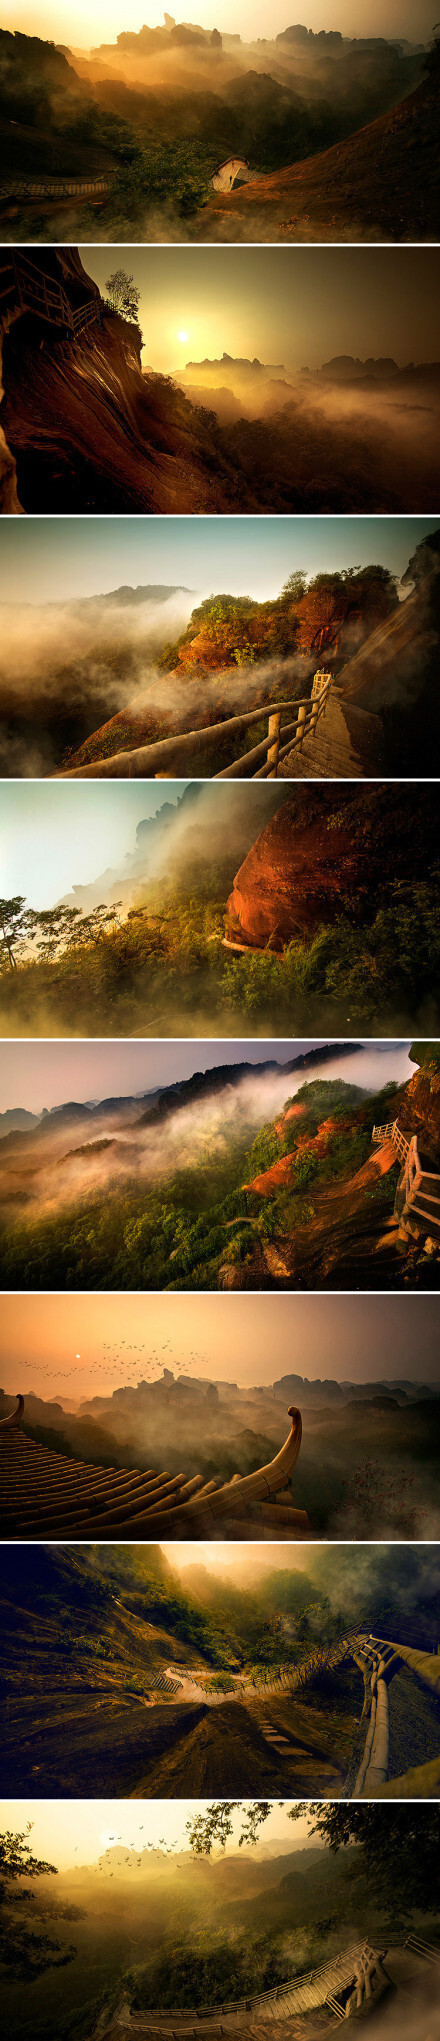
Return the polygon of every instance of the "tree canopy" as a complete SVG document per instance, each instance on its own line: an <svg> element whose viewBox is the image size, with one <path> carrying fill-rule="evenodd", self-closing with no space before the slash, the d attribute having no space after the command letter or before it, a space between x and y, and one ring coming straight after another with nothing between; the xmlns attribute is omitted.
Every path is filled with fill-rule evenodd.
<svg viewBox="0 0 440 2041"><path fill-rule="evenodd" d="M23 1884L24 1879L32 1881L57 1875L56 1866L34 1856L28 1840L33 1824L29 1823L24 1831L6 1830L0 1837L0 1967L7 1972L9 1979L32 1983L49 1968L65 1967L75 1958L75 1946L63 1944L41 1931L36 1932L34 1923L54 1918L72 1920L84 1918L84 1910L65 1901L55 1902L46 1891L34 1893L29 1883Z"/></svg>
<svg viewBox="0 0 440 2041"><path fill-rule="evenodd" d="M105 287L114 310L130 321L138 324L138 314L141 292L135 284L133 276L128 274L122 267L112 273L106 281Z"/></svg>

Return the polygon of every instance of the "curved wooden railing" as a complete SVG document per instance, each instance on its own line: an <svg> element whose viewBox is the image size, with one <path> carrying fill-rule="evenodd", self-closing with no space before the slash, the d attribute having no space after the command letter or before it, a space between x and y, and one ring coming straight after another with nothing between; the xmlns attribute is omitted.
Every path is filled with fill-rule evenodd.
<svg viewBox="0 0 440 2041"><path fill-rule="evenodd" d="M343 1797L352 1799L363 1798L374 1798L388 1780L390 1756L390 1729L388 1689L394 1675L405 1665L413 1675L438 1696L440 1689L440 1655L398 1642L359 1634L352 1655L363 1673L365 1690L364 1712L368 1717L365 1747L355 1782L351 1790L345 1789Z"/></svg>
<svg viewBox="0 0 440 2041"><path fill-rule="evenodd" d="M264 2022L288 2020L291 2015L325 2006L334 2016L336 2023L342 2022L377 1997L378 1988L389 1985L391 1975L387 1971L387 1950L375 1949L368 1940L358 1941L314 1969L267 1991L239 2000L224 2002L213 2007L155 2009L132 2013L125 1998L120 2004L112 2018L112 2033L115 2025L127 2032L142 2035L145 2041L197 2041L197 2037L213 2035L213 2040L243 2027L243 2016L261 2014ZM407 1949L428 1966L439 1964L440 1949L412 1931L403 1943L397 1938L394 1947Z"/></svg>
<svg viewBox="0 0 440 2041"><path fill-rule="evenodd" d="M267 2020L288 2018L291 2014L312 2009L327 2004L334 2010L335 1995L338 1989L346 1990L356 1977L357 1966L361 1965L367 1946L359 1940L314 1969L284 1982L267 1991L237 2000L223 2002L214 2006L184 2010L180 2007L128 2015L125 2006L120 2023L131 2032L141 2031L148 2039L161 2036L167 2041L169 2035L188 2035L209 2029L211 2024L226 2017L230 2025L242 2023L243 2014L261 2012Z"/></svg>
<svg viewBox="0 0 440 2041"><path fill-rule="evenodd" d="M311 697L292 703L286 702L260 710L260 715L268 714L268 728L267 735L260 745L244 754L213 777L220 779L235 777L276 778L279 764L296 748L301 750L306 737L314 736L319 719L325 711L332 682L331 674L319 670L314 677ZM281 726L282 711L290 707L294 707L294 716L290 723ZM250 767L256 765L261 757L263 761L258 770L250 772Z"/></svg>
<svg viewBox="0 0 440 2041"><path fill-rule="evenodd" d="M101 301L92 295L82 304L76 307L72 306L62 283L45 275L42 270L25 255L21 253L11 253L9 260L0 267L0 322L11 311L31 312L48 323L60 328L66 329L75 334L99 320L101 316Z"/></svg>
<svg viewBox="0 0 440 2041"><path fill-rule="evenodd" d="M391 1142L399 1159L404 1166L405 1188L405 1211L413 1212L424 1219L426 1224L440 1226L440 1173L425 1171L420 1160L416 1135L406 1137L399 1128L398 1121L373 1127L372 1140L379 1145L387 1140Z"/></svg>
<svg viewBox="0 0 440 2041"><path fill-rule="evenodd" d="M233 749L239 738L252 724L257 725L267 716L268 720L267 734L260 743L237 758L219 773L211 775L214 779L243 778L277 778L279 764L296 748L301 750L304 742L315 735L318 722L325 710L332 683L332 675L318 672L314 678L311 697L301 701L286 700L276 703L264 704L214 724L206 724L191 730L97 760L94 764L76 767L58 773L57 777L136 776L152 778L173 773L186 764L191 771L195 752L201 749L214 751L229 737ZM282 715L287 709L294 712L291 722L281 725Z"/></svg>

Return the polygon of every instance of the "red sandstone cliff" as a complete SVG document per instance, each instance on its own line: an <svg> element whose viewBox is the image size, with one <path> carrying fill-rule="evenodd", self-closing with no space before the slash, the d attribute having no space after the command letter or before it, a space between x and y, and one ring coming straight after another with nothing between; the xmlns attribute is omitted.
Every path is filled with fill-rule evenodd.
<svg viewBox="0 0 440 2041"><path fill-rule="evenodd" d="M88 276L75 249L39 250L31 260L21 258L24 310L14 280L14 264L20 269L20 251L4 266L7 313L2 330L3 343L1 424L3 431L3 508L19 507L34 513L200 512L227 509L231 463L219 453L216 461L209 419L193 409L183 394L165 377L141 373L141 333L136 325L105 310L97 287ZM52 290L50 313L46 316L37 287L45 282ZM88 302L92 309L91 323L83 327L77 321ZM16 464L18 504L8 502ZM63 293L64 304L57 315L56 293Z"/></svg>
<svg viewBox="0 0 440 2041"><path fill-rule="evenodd" d="M389 897L395 880L411 883L428 878L436 857L437 827L435 789L368 785L354 789L339 786L299 787L260 835L237 874L228 903L228 935L254 947L280 949L292 939L333 920L347 909L361 919Z"/></svg>

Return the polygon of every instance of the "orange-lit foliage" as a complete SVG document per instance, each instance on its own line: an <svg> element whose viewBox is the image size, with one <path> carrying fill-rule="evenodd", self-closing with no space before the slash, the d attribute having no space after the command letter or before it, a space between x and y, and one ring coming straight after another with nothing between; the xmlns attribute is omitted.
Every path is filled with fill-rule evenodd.
<svg viewBox="0 0 440 2041"><path fill-rule="evenodd" d="M162 664L187 671L245 666L267 658L288 656L295 652L319 656L328 649L341 654L349 636L359 642L395 607L397 600L395 581L385 568L372 566L364 569L317 575L308 586L301 574L291 576L280 596L274 600L258 603L250 598L236 598L226 595L208 597L194 610L185 634L174 646L168 647Z"/></svg>

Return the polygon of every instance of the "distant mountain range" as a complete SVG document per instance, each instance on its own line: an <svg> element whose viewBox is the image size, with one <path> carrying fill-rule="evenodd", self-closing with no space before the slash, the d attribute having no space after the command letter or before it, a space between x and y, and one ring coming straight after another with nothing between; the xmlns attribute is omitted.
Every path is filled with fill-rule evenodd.
<svg viewBox="0 0 440 2041"><path fill-rule="evenodd" d="M107 592L98 592L90 596L73 597L65 601L51 602L49 598L45 604L39 604L38 608L66 608L78 615L84 610L89 610L95 606L113 608L141 607L148 603L161 605L177 595L184 594L192 598L197 596L198 591L183 584L140 584L134 587L128 584ZM37 605L30 603L24 603L19 606L24 610L34 609ZM11 606L6 602L0 602L0 609Z"/></svg>
<svg viewBox="0 0 440 2041"><path fill-rule="evenodd" d="M97 603L100 607L118 608L135 607L150 603L160 604L179 594L195 596L197 591L182 584L147 584L134 587L123 585L116 590L87 597L76 598L68 607L74 607L76 611L87 609Z"/></svg>
<svg viewBox="0 0 440 2041"><path fill-rule="evenodd" d="M256 1063L244 1060L233 1064L216 1065L166 1086L159 1086L142 1094L112 1097L89 1103L70 1101L49 1110L45 1107L40 1116L19 1107L0 1114L0 1141L39 1129L39 1134L82 1120L92 1127L95 1120L119 1115L134 1107L146 1107L137 1121L137 1126L150 1125L157 1113L162 1118L179 1107L216 1093L225 1086L238 1086L248 1075L257 1078L270 1072L289 1075L298 1070L306 1070L341 1057L358 1053L362 1045L353 1041L320 1046L283 1062L275 1057Z"/></svg>
<svg viewBox="0 0 440 2041"><path fill-rule="evenodd" d="M383 1397L390 1397L402 1404L431 1397L440 1397L440 1384L416 1384L409 1379L388 1379L359 1383L348 1381L337 1381L332 1378L310 1380L299 1375L290 1373L273 1383L273 1393L285 1403L297 1399L304 1404L315 1403L321 1405L329 1403L344 1404L352 1401L367 1402Z"/></svg>

